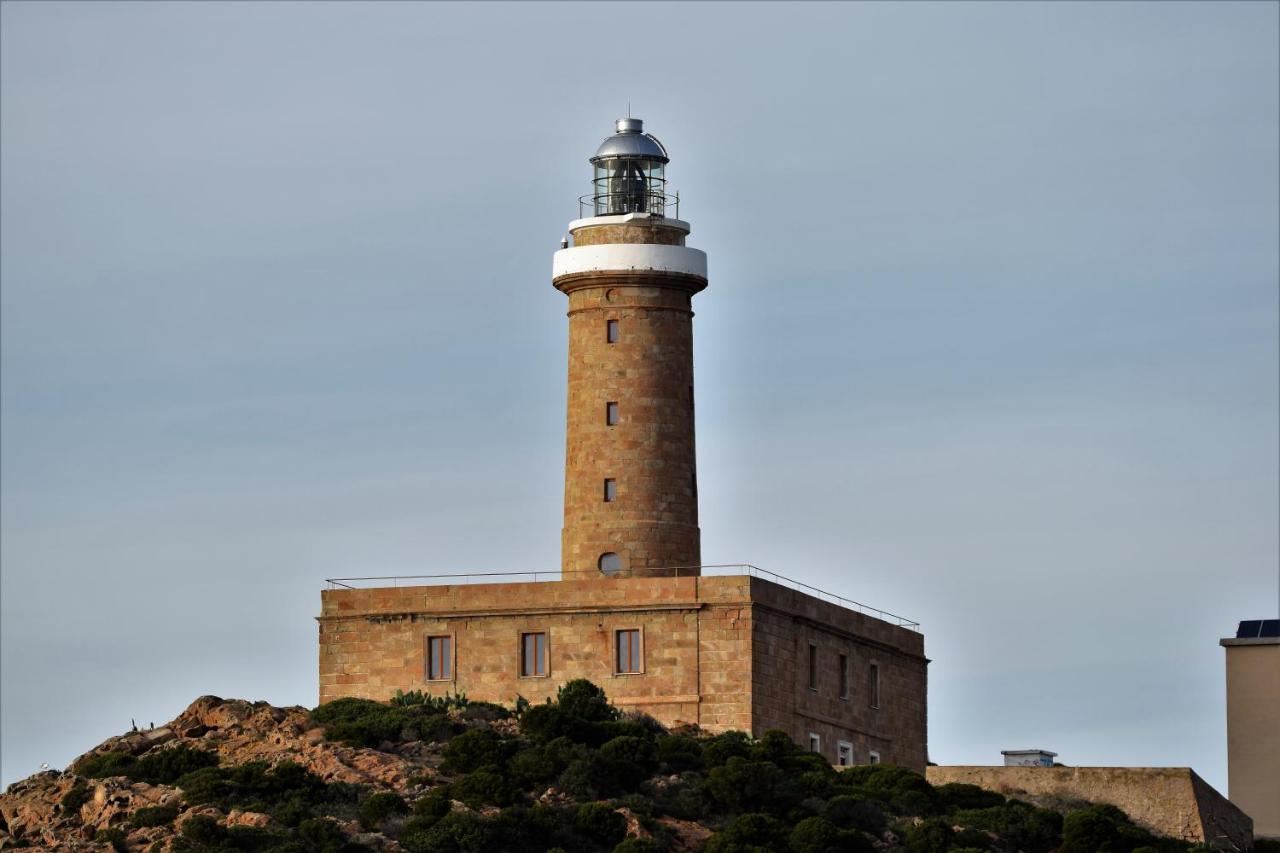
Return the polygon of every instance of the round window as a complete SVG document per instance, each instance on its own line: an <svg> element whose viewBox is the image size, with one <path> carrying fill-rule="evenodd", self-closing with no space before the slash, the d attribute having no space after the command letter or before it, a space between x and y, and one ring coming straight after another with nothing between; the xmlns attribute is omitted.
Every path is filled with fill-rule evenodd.
<svg viewBox="0 0 1280 853"><path fill-rule="evenodd" d="M614 575L620 572L622 568L621 560L618 554L613 552L608 552L601 555L598 561L598 567L601 572L607 575Z"/></svg>

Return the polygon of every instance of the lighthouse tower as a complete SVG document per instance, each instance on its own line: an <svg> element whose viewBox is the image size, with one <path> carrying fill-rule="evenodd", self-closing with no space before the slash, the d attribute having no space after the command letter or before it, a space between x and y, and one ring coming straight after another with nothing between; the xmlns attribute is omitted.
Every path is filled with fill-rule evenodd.
<svg viewBox="0 0 1280 853"><path fill-rule="evenodd" d="M633 117L616 121L616 132L604 140L590 161L594 168L592 192L580 199L580 213L591 214L568 224L572 245L554 253L553 286L567 296L569 325L567 423L562 571L565 578L696 575L701 561L697 506L692 339L692 296L707 287L706 254L685 244L691 225L666 214L678 212L666 190L665 169L669 159L666 148Z"/></svg>

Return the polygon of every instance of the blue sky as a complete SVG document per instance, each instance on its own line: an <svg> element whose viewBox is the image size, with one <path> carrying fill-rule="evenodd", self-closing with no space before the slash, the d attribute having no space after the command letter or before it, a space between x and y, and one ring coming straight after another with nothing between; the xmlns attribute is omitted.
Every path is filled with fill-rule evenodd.
<svg viewBox="0 0 1280 853"><path fill-rule="evenodd" d="M672 152L669 176L710 264L711 287L695 299L701 517L705 560L753 563L921 621L930 658L930 749L937 763L997 763L1000 748L1048 747L1068 764L1189 765L1226 791L1222 638L1242 619L1276 616L1279 500L1280 6L1271 3L905 4L6 4L0 7L0 418L2 781L65 762L130 722L167 721L201 693L311 705L316 700L315 621L324 577L556 568L561 520L566 329L564 298L550 287L550 259L591 175L586 159L629 105Z"/></svg>

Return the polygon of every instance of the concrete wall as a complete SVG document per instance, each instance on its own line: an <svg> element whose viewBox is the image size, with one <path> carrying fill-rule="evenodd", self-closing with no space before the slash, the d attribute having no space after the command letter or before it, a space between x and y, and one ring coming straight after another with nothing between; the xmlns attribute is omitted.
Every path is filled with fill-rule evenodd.
<svg viewBox="0 0 1280 853"><path fill-rule="evenodd" d="M711 731L738 729L759 735L769 728L781 728L803 745L810 730L821 734L823 752L834 764L838 740L853 742L857 763L867 762L869 750L878 750L883 761L923 771L926 759L925 666L922 636L755 577L725 577L588 579L553 582L323 591L319 630L320 702L351 696L386 700L397 691L464 692L471 698L510 704L518 694L536 702L555 696L557 687L572 678L588 678L605 689L614 704L645 711L666 724L696 723ZM546 677L519 676L519 634L530 631L547 631L549 668ZM638 627L643 633L643 673L614 673L614 631ZM451 679L431 682L425 678L427 637L452 636L455 657ZM868 705L867 668L873 660L881 665L881 701L878 710ZM819 645L819 690L806 686L808 642ZM836 663L841 652L850 662L850 698L839 699Z"/></svg>
<svg viewBox="0 0 1280 853"><path fill-rule="evenodd" d="M1253 817L1255 833L1260 837L1280 837L1280 639L1222 639L1226 652L1228 767L1228 791L1231 801Z"/></svg>
<svg viewBox="0 0 1280 853"><path fill-rule="evenodd" d="M1049 796L1116 805L1136 823L1157 834L1193 842L1221 840L1224 836L1241 849L1252 848L1253 828L1251 819L1188 768L1047 767L936 766L927 768L926 777L934 786L954 782L973 784L1009 796L1030 795Z"/></svg>

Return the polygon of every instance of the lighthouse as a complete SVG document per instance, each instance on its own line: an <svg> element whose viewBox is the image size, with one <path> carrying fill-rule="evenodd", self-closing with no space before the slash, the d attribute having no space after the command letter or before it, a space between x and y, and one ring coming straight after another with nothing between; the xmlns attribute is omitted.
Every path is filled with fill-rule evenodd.
<svg viewBox="0 0 1280 853"><path fill-rule="evenodd" d="M708 286L707 255L687 244L691 230L667 184L668 150L637 118L625 118L590 156L591 184L552 263L552 285L567 298L568 360L561 570L468 572L468 568L440 566L409 576L331 578L322 594L318 628L320 701L349 697L388 699L397 692L458 693L494 703L554 701L564 683L583 677L603 688L613 704L672 726L692 724L712 733L738 729L758 737L775 728L836 765L887 762L923 772L927 761L927 660L918 623L749 564L702 566L695 445L693 298Z"/></svg>
<svg viewBox="0 0 1280 853"><path fill-rule="evenodd" d="M686 245L691 224L678 218L677 202L666 190L667 150L638 118L624 118L588 160L593 168L591 192L580 199L580 218L568 223L571 245L554 253L552 285L567 296L569 328L564 509L561 566L565 578L679 576L698 575L701 562L695 448L692 297L708 285L706 253Z"/></svg>

